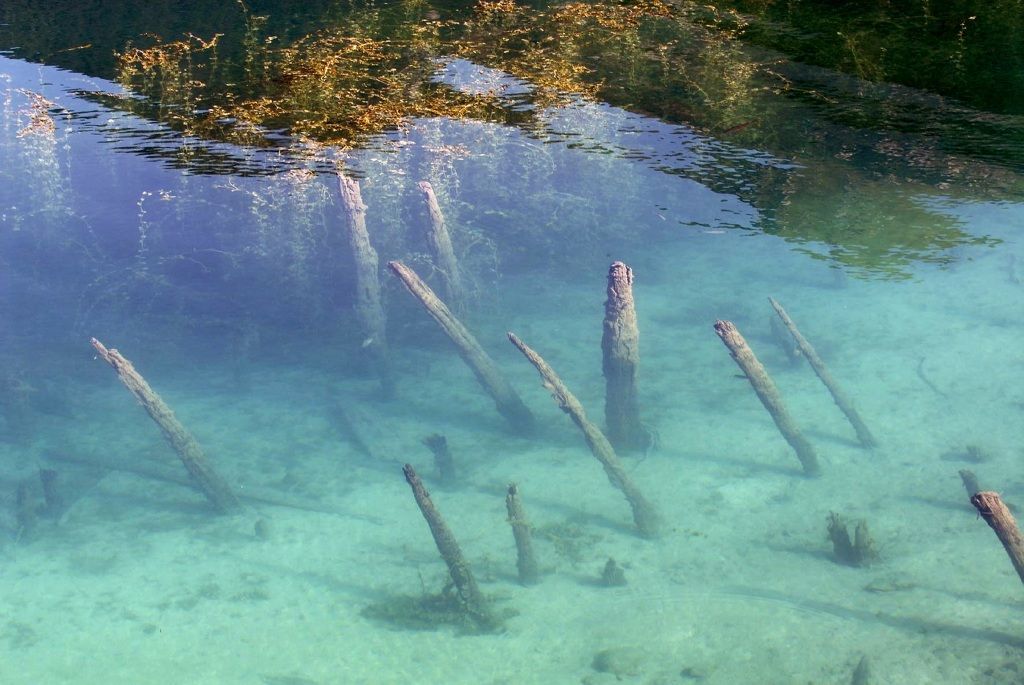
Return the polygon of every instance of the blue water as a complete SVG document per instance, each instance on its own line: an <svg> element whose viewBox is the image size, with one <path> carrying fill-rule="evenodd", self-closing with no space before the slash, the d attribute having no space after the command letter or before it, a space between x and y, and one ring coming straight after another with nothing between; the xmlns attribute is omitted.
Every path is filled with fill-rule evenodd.
<svg viewBox="0 0 1024 685"><path fill-rule="evenodd" d="M584 99L541 113L530 130L491 123L424 118L348 153L299 142L283 150L251 150L191 138L104 105L89 92L119 92L112 82L0 56L3 123L0 133L0 293L3 411L0 432L0 526L5 608L0 620L0 680L5 683L848 683L862 656L870 660L870 683L1020 683L1020 585L999 543L970 507L957 471L966 467L1011 502L1024 497L1019 471L1024 439L1020 342L1024 270L1018 169L933 151L948 174L933 183L895 176L883 149L879 161L787 157ZM633 267L641 340L640 398L643 421L657 438L651 449L622 460L664 523L654 541L636 535L627 504L504 333L512 330L547 359L598 424L602 423L601 326L607 267L615 259ZM511 430L435 324L383 265L399 258L441 289L423 234L428 221L415 183L433 183L471 292L464 320L538 420L533 436ZM441 592L448 577L400 472L403 462L421 471L505 628L492 634L406 629L365 614L396 596ZM197 491L137 472L151 463L185 474L160 433L89 345L91 336L124 353L200 443L214 468L241 492L269 492L324 512L246 500L242 514L218 516ZM374 346L354 315L355 276L335 176L338 169L360 181L370 239L378 252L396 397L384 398L369 355ZM822 476L808 478L711 328L716 319L734 320L775 380L796 422L820 455ZM791 362L770 331L768 295L782 302L862 414L881 445L865 450L805 361ZM509 481L520 484L544 577L538 586L519 586L503 499ZM880 556L866 569L836 564L825 529L830 511L868 523ZM464 61L440 66L437 79L457 89L502 82L513 99L530 85ZM441 487L423 437L444 433L458 468L457 484ZM598 578L609 557L624 567L626 586L604 588ZM39 470L55 469L60 502L47 505ZM31 129L33 92L47 100ZM817 121L838 137L862 135Z"/></svg>

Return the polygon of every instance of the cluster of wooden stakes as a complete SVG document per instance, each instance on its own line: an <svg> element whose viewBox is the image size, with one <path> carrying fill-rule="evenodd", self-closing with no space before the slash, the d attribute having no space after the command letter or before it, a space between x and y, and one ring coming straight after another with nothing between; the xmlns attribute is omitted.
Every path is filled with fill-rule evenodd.
<svg viewBox="0 0 1024 685"><path fill-rule="evenodd" d="M641 423L637 396L638 334L631 268L617 261L609 268L602 343L604 375L606 379L605 432L588 419L583 407L545 360L511 331L507 339L532 363L556 402L583 433L584 440L612 483L628 500L638 534L648 539L657 536L659 516L626 471L616 452L647 449L651 436ZM411 269L400 261L389 261L388 268L433 317L494 402L497 409L519 435L531 431L533 416L494 362L452 310L463 311L465 292L449 234L430 183L419 183L431 219L428 240L451 308ZM114 368L120 379L151 417L186 467L191 484L199 488L217 510L228 513L241 509L240 498L311 509L277 495L248 488L243 492L233 488L212 469L199 444L125 357L94 338L90 342L99 356ZM369 240L359 182L339 173L342 203L346 216L348 238L356 260L357 312L385 396L393 394L395 386L387 349L377 254ZM732 322L715 321L714 329L809 476L819 475L820 467L815 450L798 429L770 376ZM404 464L403 472L448 570L461 607L469 619L483 629L494 625L494 617L458 544L412 465ZM853 427L863 448L875 447L874 438L821 359L778 301L768 300L802 354ZM973 505L998 536L1024 583L1024 540L1011 513L997 492L981 491L964 477ZM524 585L538 582L539 572L518 486L509 484L505 503L516 546L519 578ZM829 529L839 558L844 545L852 555L859 542L852 543L844 526L835 515Z"/></svg>

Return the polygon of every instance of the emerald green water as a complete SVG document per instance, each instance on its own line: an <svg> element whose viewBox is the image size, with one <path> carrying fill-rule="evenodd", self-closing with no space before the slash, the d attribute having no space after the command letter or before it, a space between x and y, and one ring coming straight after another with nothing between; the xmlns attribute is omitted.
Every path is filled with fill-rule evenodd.
<svg viewBox="0 0 1024 685"><path fill-rule="evenodd" d="M0 570L0 682L7 683L894 683L1021 683L1020 583L1000 543L972 508L958 472L967 469L1012 505L1021 499L1022 161L1018 13L1012 5L638 4L305 3L301 11L285 4L13 3L0 6ZM638 406L650 447L617 455L661 523L656 537L638 535L631 507L506 334L512 331L547 360L598 427L606 428L601 345L607 273L615 259L633 268L639 336ZM89 343L93 336L129 359L242 500L238 513L217 514L154 424ZM535 419L533 433L507 422L435 322L386 266L400 259L450 303ZM462 613L448 574L401 472L414 465L460 545L499 627L483 631ZM817 455L822 474L809 478L711 326L732 320L773 379L792 419ZM358 181L381 294L383 329L368 323L344 204L338 174ZM809 365L777 329L768 296L783 304L879 443L865 448ZM457 303L429 241L420 181L433 185L467 294ZM541 582L521 586L504 495L517 482L533 532ZM877 556L863 566L840 564L826 531L831 513L868 526ZM445 435L457 475L443 482L424 439ZM601 581L609 558L624 570L625 586Z"/></svg>

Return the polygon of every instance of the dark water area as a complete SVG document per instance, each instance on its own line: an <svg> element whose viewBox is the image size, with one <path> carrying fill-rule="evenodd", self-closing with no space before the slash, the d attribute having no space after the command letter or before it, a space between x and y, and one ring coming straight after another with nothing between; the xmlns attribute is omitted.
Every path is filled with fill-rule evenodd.
<svg viewBox="0 0 1024 685"><path fill-rule="evenodd" d="M0 3L0 552L6 591L0 626L0 683L728 683L1019 683L1019 583L1005 552L969 504L962 469L1015 505L1024 491L1020 339L1024 306L1024 112L1020 112L1018 15L1010 4L589 2L33 3ZM615 378L605 355L611 263L631 266L639 335L632 444L616 426ZM440 557L400 469L407 462L420 472L473 570L487 609ZM731 320L772 377L786 408L770 416L719 336ZM539 561L539 584L521 583L504 497L517 482ZM546 359L587 413L565 417L574 405L509 342L510 331ZM392 262L406 264L449 306L428 312ZM814 349L800 351L767 299L779 301ZM149 385L113 370L101 346L118 349ZM857 554L835 542L845 524ZM442 443L452 463L434 461Z"/></svg>

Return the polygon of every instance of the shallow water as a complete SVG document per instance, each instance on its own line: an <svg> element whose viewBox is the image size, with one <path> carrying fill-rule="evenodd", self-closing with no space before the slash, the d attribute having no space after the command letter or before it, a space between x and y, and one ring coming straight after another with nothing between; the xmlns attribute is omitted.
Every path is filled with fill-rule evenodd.
<svg viewBox="0 0 1024 685"><path fill-rule="evenodd" d="M629 110L624 104L569 94L555 105L537 101L531 82L458 56L437 63L433 81L458 92L500 92L509 121L418 116L347 151L277 134L273 145L248 147L195 135L116 103L123 89L102 64L83 74L14 51L0 58L0 308L1 318L0 528L5 610L0 618L0 681L7 683L849 683L863 656L870 661L869 683L1021 683L1020 585L999 543L969 504L957 470L968 469L1012 503L1023 497L1020 345L1024 271L1016 114L990 115L933 93L780 62L793 90L766 94L760 122L733 133ZM654 540L638 536L627 504L506 334L511 330L546 358L597 424L604 424L601 342L607 268L616 259L633 267L640 336L639 396L643 423L657 439L648 451L620 456L662 523ZM429 220L416 183L424 179L437 193L469 291L462 318L537 419L531 436L511 428L434 322L384 265L401 259L444 293L424 232ZM405 462L419 470L503 626L484 635L449 625L419 630L378 617L398 597L440 593L449 577L400 471ZM244 496L242 513L218 516L198 490L166 481L187 474L154 425L88 343L91 336L123 352L195 437L215 469ZM360 182L369 237L379 255L388 355L398 389L385 398L371 356L383 343L361 326L355 310L357 284L336 169ZM809 479L711 327L717 319L733 320L773 377L790 412L821 460L821 476ZM769 295L783 304L880 442L866 450L804 359L791 360L770 327ZM542 582L521 587L503 497L516 481L533 529ZM830 512L869 526L879 556L866 568L837 564L826 530ZM455 483L441 484L424 437L446 435L457 470ZM877 106L913 120L899 130L869 122ZM627 585L607 587L599 579L609 557L623 568ZM46 501L40 471L56 471L56 500Z"/></svg>

